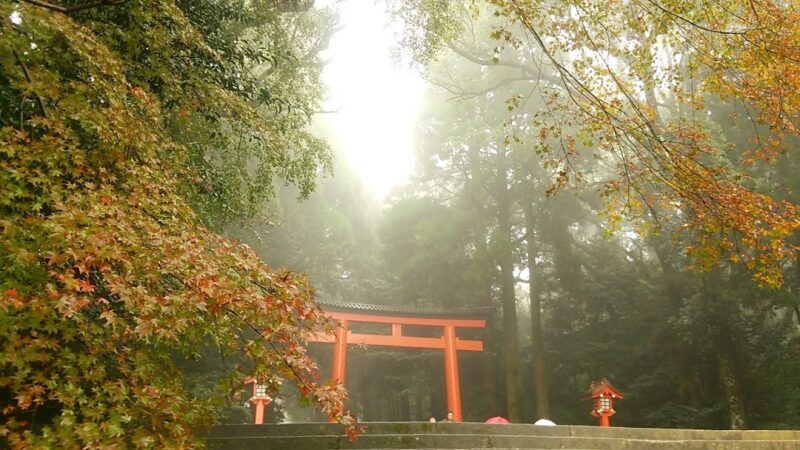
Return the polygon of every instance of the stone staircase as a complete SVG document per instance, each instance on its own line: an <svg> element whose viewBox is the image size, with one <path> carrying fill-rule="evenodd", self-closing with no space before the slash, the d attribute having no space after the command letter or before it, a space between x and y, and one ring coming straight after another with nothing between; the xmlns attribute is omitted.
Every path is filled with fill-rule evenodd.
<svg viewBox="0 0 800 450"><path fill-rule="evenodd" d="M526 424L492 425L479 423L446 423L375 422L363 424L367 429L355 442L349 442L339 425L323 423L244 425L225 425L216 427L207 437L209 448L215 450L315 450L348 449L376 450L401 449L429 450L438 449L481 449L530 450L541 449L602 450L609 449L642 450L671 450L676 449L699 450L800 450L800 431L780 431L760 430L738 431L626 428L619 427L605 428L589 426L565 426L543 427Z"/></svg>

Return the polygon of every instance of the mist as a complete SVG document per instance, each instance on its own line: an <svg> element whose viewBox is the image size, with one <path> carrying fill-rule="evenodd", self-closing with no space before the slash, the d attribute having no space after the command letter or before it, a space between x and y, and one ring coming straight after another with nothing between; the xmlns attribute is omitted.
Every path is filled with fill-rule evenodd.
<svg viewBox="0 0 800 450"><path fill-rule="evenodd" d="M461 9L454 15L460 29L419 72L427 86L409 138L416 165L407 183L369 191L349 160L360 157L333 138L340 166L308 201L296 205L292 189L282 190L274 225L262 228L263 240L248 240L266 261L309 274L321 306L348 303L415 309L422 316L483 308L488 325L476 335L486 344L483 353L459 352L464 421L480 421L498 415L529 424L542 417L566 424L594 424L589 402L580 402L592 382L606 377L626 395L613 420L620 426L706 428L780 428L798 425L796 397L785 391L798 383L797 359L785 351L798 345L797 277L791 274L777 290L751 282L752 271L731 259L706 268L685 251L694 238L686 227L686 210L657 200L645 205L655 188L651 183L637 183L626 192L612 192L623 158L630 157L630 149L597 152L605 144L579 123L576 106L565 99L557 68L531 43L501 46L488 35L502 23L486 10L476 17ZM363 346L349 350L346 383L357 418L366 421L420 421L446 417L447 407L441 351ZM702 121L732 168L748 146L747 119L731 115L729 105L709 94ZM650 85L662 121L680 121L686 107L666 83ZM786 155L779 160L787 169L756 174L754 182L797 187L797 156ZM331 370L331 345L309 344L325 375ZM611 63L620 74L642 70L631 56L615 55ZM660 72L681 58L665 54L663 41L649 69ZM381 156L392 141L373 140L372 158L391 166L393 159ZM573 67L598 53L573 51L561 54ZM318 132L336 137L329 119L322 119ZM294 406L286 406L287 421L300 417ZM642 99L651 95L630 75ZM523 27L509 28L523 42ZM395 60L397 70L406 70L407 60ZM789 264L786 273L800 273Z"/></svg>

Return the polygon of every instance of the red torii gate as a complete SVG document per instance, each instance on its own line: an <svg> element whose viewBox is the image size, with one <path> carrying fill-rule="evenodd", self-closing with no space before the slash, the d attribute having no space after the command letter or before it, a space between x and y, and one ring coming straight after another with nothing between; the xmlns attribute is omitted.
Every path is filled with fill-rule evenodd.
<svg viewBox="0 0 800 450"><path fill-rule="evenodd" d="M456 311L451 313L415 311L411 309L383 306L346 303L321 304L326 314L337 321L335 334L315 334L309 342L334 343L332 370L332 378L341 383L345 382L347 344L359 344L399 347L444 349L445 361L445 376L448 410L453 412L455 421L462 422L462 414L457 351L483 351L483 342L478 340L463 340L456 336L456 328L485 328L486 320L473 318L479 315L486 315L486 309ZM354 333L350 329L350 324L355 322L385 324L391 324L391 335ZM403 325L439 327L443 330L441 337L425 337L407 336L403 334Z"/></svg>

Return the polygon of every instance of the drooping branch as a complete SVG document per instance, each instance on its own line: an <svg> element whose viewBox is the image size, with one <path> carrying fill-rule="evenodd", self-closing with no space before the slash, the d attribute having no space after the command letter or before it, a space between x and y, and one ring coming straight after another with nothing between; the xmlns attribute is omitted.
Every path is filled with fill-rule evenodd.
<svg viewBox="0 0 800 450"><path fill-rule="evenodd" d="M686 23L700 30L712 33L726 35L745 35L750 30L743 30L739 31L733 30L721 30L708 27L687 18L671 10L666 8L657 2L652 0L646 0L651 4L661 11L669 16Z"/></svg>
<svg viewBox="0 0 800 450"><path fill-rule="evenodd" d="M23 0L25 2L64 14L70 14L81 11L98 7L118 5L126 2L128 0L99 0L79 5L67 7L50 3L40 0Z"/></svg>
<svg viewBox="0 0 800 450"><path fill-rule="evenodd" d="M522 71L522 74L532 80L546 80L554 84L560 84L559 78L543 72L540 70L535 70L527 65L511 61L501 60L494 60L481 58L452 43L447 47L460 56L478 65L485 66L501 66L519 69Z"/></svg>

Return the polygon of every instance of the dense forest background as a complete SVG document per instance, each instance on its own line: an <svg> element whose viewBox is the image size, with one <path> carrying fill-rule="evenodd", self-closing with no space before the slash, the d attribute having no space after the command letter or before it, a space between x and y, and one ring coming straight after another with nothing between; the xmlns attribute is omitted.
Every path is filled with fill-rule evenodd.
<svg viewBox="0 0 800 450"><path fill-rule="evenodd" d="M538 128L524 126L522 118L535 118L546 105L532 100L512 109L505 100L535 88L540 69L520 51L494 54L496 42L486 38L494 20L488 13L480 19L464 16L466 26L425 70L431 86L415 135L417 166L412 182L394 191L383 207L374 201L344 164L337 168L335 178L323 182L307 202L296 204L294 189L282 189L274 206L275 224L245 238L269 262L307 272L317 288L319 301L401 305L438 310L484 306L494 311L485 335L486 353L460 355L465 420L480 421L497 414L528 422L547 416L558 423L593 424L588 404L580 402L591 381L606 376L627 395L614 419L621 426L711 428L791 428L800 425L800 399L797 351L800 340L800 267L788 264L781 288L758 287L745 267L727 260L709 269L693 267L684 249L690 242L680 211L652 210L654 226L609 217L602 190L611 163L587 155L574 161L585 179L554 194L548 191L559 165L547 151L535 149L545 143ZM425 420L430 416L445 417L442 356L434 352L353 349L348 358L348 387L353 393L353 406L362 420ZM719 146L726 149L725 163L736 170L752 135L750 120L710 96L703 111L705 125ZM750 181L796 204L800 169L797 154L789 152ZM683 108L677 99L666 95L660 108L667 116ZM312 350L326 371L330 349L316 344Z"/></svg>

